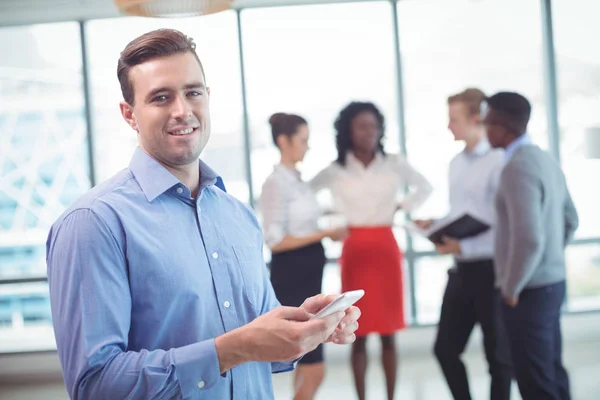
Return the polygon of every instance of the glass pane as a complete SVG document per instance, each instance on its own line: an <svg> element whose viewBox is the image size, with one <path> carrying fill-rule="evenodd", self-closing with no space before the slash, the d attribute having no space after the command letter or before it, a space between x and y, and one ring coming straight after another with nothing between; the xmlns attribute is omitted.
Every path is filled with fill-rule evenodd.
<svg viewBox="0 0 600 400"><path fill-rule="evenodd" d="M90 187L88 175L88 153L82 84L82 69L78 23L64 23L0 29L0 49L11 57L0 57L0 280L45 277L45 242L49 227L72 202ZM50 316L47 284L28 283L15 285L0 284L0 352L52 348L54 344Z"/></svg>
<svg viewBox="0 0 600 400"><path fill-rule="evenodd" d="M252 140L252 170L255 195L259 197L262 184L278 161L278 153L273 144L268 119L273 112L281 111L299 114L307 119L311 129L310 150L302 166L303 174L309 179L336 157L333 123L338 113L351 100L366 100L375 102L386 116L387 130L387 144L390 151L397 151L398 145L393 33L390 4L386 2L369 2L369 3L283 7L245 10L242 15L248 103Z"/></svg>
<svg viewBox="0 0 600 400"><path fill-rule="evenodd" d="M572 311L595 310L600 309L600 242L594 244L578 245L570 246L567 250L566 256L567 260L568 310Z"/></svg>
<svg viewBox="0 0 600 400"><path fill-rule="evenodd" d="M386 149L391 152L398 151L398 131L392 10L389 1L363 3L318 5L244 10L242 14L248 105L252 145L252 174L255 197L259 198L262 185L279 159L279 153L273 144L268 119L271 114L281 111L298 114L306 118L311 130L310 149L301 168L304 178L309 179L336 158L333 123L338 113L345 105L354 100L372 101L380 107L386 118L387 132ZM333 258L339 256L341 245L326 241L327 256ZM330 205L330 198L322 192L319 199L324 206Z"/></svg>
<svg viewBox="0 0 600 400"><path fill-rule="evenodd" d="M417 310L417 322L420 324L438 324L443 296L448 277L447 271L455 264L451 256L424 256L415 259L415 287Z"/></svg>
<svg viewBox="0 0 600 400"><path fill-rule="evenodd" d="M0 285L0 338L0 353L20 351L38 351L51 350L56 348L51 315L47 283L29 283L21 284Z"/></svg>
<svg viewBox="0 0 600 400"><path fill-rule="evenodd" d="M555 33L555 46L559 91L559 118L561 137L561 157L570 190L580 216L580 226L576 233L576 238L600 237L600 212L598 208L600 201L600 195L596 185L590 185L590 177L600 176L600 159L585 159L586 145L584 140L586 129L600 126L600 113L591 110L600 110L600 80L598 80L600 68L600 53L595 50L596 39L600 34L600 26L597 22L597 17L600 13L600 3L593 0L558 0L552 1Z"/></svg>
<svg viewBox="0 0 600 400"><path fill-rule="evenodd" d="M136 134L123 120L119 110L119 103L122 97L116 71L119 55L127 43L143 33L160 28L174 28L193 38L197 46L196 50L203 64L208 85L211 89L211 115L212 135L201 158L223 177L228 192L246 203L249 199L244 162L243 127L240 70L236 15L234 11L220 13L199 18L165 19L123 18L91 21L86 24L93 116L97 181L103 181L127 166L137 144Z"/></svg>
<svg viewBox="0 0 600 400"><path fill-rule="evenodd" d="M409 161L430 179L435 189L433 196L416 214L422 217L441 217L448 211L448 165L451 159L463 146L455 142L447 128L447 97L469 87L477 87L489 94L502 90L518 91L527 96L534 106L529 129L534 141L542 147L547 148L547 129L544 92L541 23L539 2L514 0L501 1L479 1L459 0L448 2L438 0L398 1L399 33L402 53L403 81L406 109L407 147ZM431 250L432 246L427 240L415 240L416 250Z"/></svg>

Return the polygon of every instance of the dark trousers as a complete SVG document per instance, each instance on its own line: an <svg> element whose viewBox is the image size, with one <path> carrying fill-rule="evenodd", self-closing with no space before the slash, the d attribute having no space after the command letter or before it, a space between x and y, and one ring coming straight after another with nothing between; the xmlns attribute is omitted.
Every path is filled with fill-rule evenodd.
<svg viewBox="0 0 600 400"><path fill-rule="evenodd" d="M504 305L502 309L507 330L513 359L515 364L515 373L520 392L524 400L570 400L569 377L562 363L562 339L560 327L560 310L565 298L566 286L564 281L559 283L533 289L526 289L520 294L518 305L514 308Z"/></svg>
<svg viewBox="0 0 600 400"><path fill-rule="evenodd" d="M491 259L482 261L459 263L456 268L449 271L449 277L444 296L434 351L455 400L467 400L471 399L466 369L461 357L475 324L479 323L483 333L483 343L491 377L491 386L490 399L495 400L505 400L510 398L510 390L512 375L512 366L508 342L501 315L501 307L499 291L494 288L494 267Z"/></svg>

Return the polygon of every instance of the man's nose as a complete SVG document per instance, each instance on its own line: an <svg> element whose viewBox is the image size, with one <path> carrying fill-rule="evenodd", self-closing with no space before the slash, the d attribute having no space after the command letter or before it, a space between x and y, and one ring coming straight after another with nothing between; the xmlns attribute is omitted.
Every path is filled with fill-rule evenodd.
<svg viewBox="0 0 600 400"><path fill-rule="evenodd" d="M176 96L174 103L173 101L172 115L174 118L185 119L191 114L192 109L189 103L185 97L181 96Z"/></svg>

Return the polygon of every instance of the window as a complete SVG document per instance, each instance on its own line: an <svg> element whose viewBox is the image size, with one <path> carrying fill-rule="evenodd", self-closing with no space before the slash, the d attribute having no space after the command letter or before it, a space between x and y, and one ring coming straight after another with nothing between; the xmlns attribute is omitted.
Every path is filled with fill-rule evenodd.
<svg viewBox="0 0 600 400"><path fill-rule="evenodd" d="M557 69L561 159L569 187L580 217L580 225L575 238L600 238L600 212L598 208L600 197L596 185L590 184L590 178L600 176L600 159L586 159L584 137L587 128L600 127L600 115L595 110L600 109L600 79L599 81L600 55L595 49L595 39L600 33L600 28L595 19L600 11L600 4L592 0L576 0L568 1L561 0L553 2L555 48Z"/></svg>
<svg viewBox="0 0 600 400"><path fill-rule="evenodd" d="M600 106L600 82L597 77L600 66L600 54L594 50L595 39L600 33L600 28L594 18L600 11L600 4L592 0L552 1L553 8L555 49L557 70L561 160L569 188L579 214L579 228L575 234L575 239L598 240L598 243L580 244L571 245L567 251L568 310L584 310L597 309L600 304L600 235L598 204L600 199L596 185L592 183L600 173L600 159L586 159L584 138L587 128L600 127L600 117L596 111Z"/></svg>
<svg viewBox="0 0 600 400"><path fill-rule="evenodd" d="M46 275L45 242L49 227L70 204L89 188L88 153L82 84L82 67L79 36L79 26L76 22L0 29L0 48L6 56L0 59L0 165L0 284L0 352L50 349L54 347L47 284L43 282L31 283L6 283L21 280L44 280Z"/></svg>
<svg viewBox="0 0 600 400"><path fill-rule="evenodd" d="M477 87L489 94L502 90L518 91L526 96L534 106L529 131L535 143L545 148L548 144L545 105L541 23L539 2L523 2L518 0L496 1L477 1L458 0L450 2L431 0L398 2L399 34L401 44L407 137L407 153L410 162L430 179L435 189L431 199L416 214L421 217L441 217L448 211L448 165L453 156L462 149L462 145L453 141L452 135L447 128L447 97L469 87ZM415 250L432 250L432 245L428 241L415 238Z"/></svg>
<svg viewBox="0 0 600 400"><path fill-rule="evenodd" d="M452 267L453 263L452 257L448 256L423 256L416 259L414 264L415 276L416 318L418 324L434 324L438 322L440 313L443 296L448 278L448 269Z"/></svg>
<svg viewBox="0 0 600 400"><path fill-rule="evenodd" d="M254 9L245 10L241 13L252 151L252 172L254 191L257 200L260 195L262 185L279 159L278 151L273 144L268 120L271 114L281 111L298 114L306 118L311 131L310 149L301 168L304 178L310 178L336 158L333 123L340 110L353 100L371 101L380 107L386 118L387 130L387 150L395 153L398 149L398 132L392 10L389 2L359 3ZM340 246L326 243L328 257L334 258L340 255Z"/></svg>
<svg viewBox="0 0 600 400"><path fill-rule="evenodd" d="M581 311L597 309L600 302L600 243L569 246L566 254L568 295L567 304L569 311Z"/></svg>
<svg viewBox="0 0 600 400"><path fill-rule="evenodd" d="M246 203L249 199L244 160L241 84L236 14L232 11L202 17L179 19L159 19L125 18L97 20L86 23L86 27L92 102L92 114L97 177L99 182L106 179L127 166L137 144L136 133L123 121L118 105L122 97L116 73L117 62L120 53L131 40L144 33L159 28L174 28L195 39L197 52L205 70L207 83L211 90L211 114L212 136L200 157L223 177L228 192Z"/></svg>

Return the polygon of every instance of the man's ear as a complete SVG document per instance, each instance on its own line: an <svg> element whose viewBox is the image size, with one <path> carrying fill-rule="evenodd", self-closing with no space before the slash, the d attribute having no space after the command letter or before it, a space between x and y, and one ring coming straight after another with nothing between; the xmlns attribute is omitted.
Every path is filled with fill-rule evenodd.
<svg viewBox="0 0 600 400"><path fill-rule="evenodd" d="M124 101L121 101L119 105L120 105L120 110L122 115L124 119L127 123L129 125L137 132L138 130L137 122L133 111L133 107L128 103Z"/></svg>

